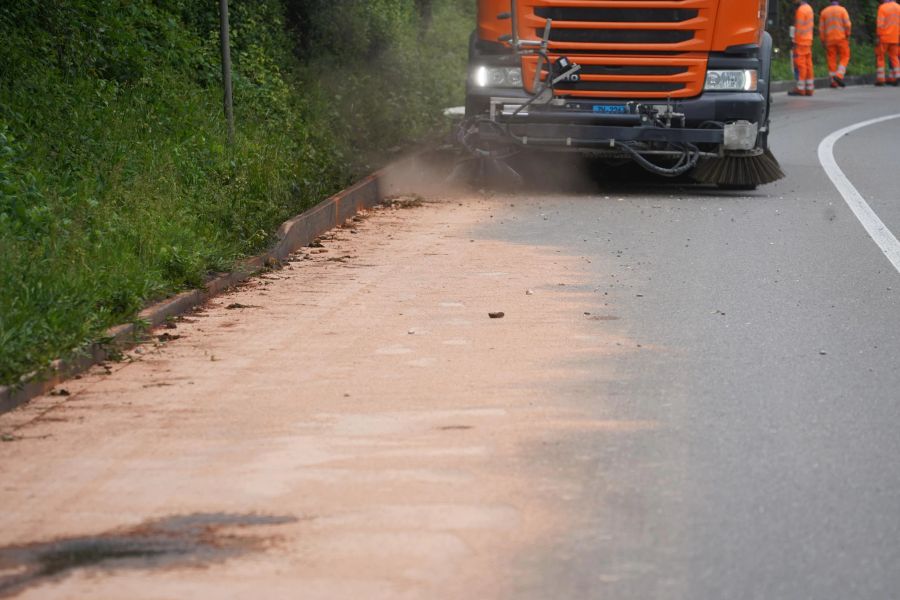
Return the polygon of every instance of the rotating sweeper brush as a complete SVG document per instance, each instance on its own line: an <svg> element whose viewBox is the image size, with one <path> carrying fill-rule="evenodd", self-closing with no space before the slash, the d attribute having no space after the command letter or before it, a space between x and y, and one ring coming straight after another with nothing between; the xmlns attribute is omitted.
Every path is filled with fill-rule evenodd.
<svg viewBox="0 0 900 600"><path fill-rule="evenodd" d="M759 153L743 155L737 154L729 155L719 158L709 158L700 161L690 177L701 183L711 183L723 188L741 189L747 190L782 179L785 175L777 160L768 148Z"/></svg>

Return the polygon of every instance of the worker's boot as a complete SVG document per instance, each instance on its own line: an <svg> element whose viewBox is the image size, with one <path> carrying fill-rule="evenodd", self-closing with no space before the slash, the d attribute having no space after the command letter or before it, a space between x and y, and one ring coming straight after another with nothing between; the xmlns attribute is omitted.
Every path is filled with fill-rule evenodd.
<svg viewBox="0 0 900 600"><path fill-rule="evenodd" d="M837 82L837 77L832 76L830 83L830 87L833 88L838 88L839 86L839 84Z"/></svg>
<svg viewBox="0 0 900 600"><path fill-rule="evenodd" d="M789 90L787 93L788 96L803 96L807 95L806 91L795 88L796 89Z"/></svg>
<svg viewBox="0 0 900 600"><path fill-rule="evenodd" d="M836 83L840 88L844 88L846 87L846 83L844 81L842 77L836 76L834 78L834 83Z"/></svg>
<svg viewBox="0 0 900 600"><path fill-rule="evenodd" d="M876 81L874 85L877 87L882 87L885 85L884 81Z"/></svg>
<svg viewBox="0 0 900 600"><path fill-rule="evenodd" d="M896 80L889 81L889 83L891 86L898 87L899 84L900 86L900 82L897 81L899 80L894 79Z"/></svg>

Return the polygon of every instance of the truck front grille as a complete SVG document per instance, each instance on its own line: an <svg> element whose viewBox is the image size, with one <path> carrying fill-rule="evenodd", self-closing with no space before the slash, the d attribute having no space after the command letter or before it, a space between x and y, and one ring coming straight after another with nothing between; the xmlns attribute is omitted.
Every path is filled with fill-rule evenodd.
<svg viewBox="0 0 900 600"><path fill-rule="evenodd" d="M670 30L612 29L552 29L550 35L550 42L566 42L600 44L672 44L693 39L695 33L691 31ZM534 32L539 37L543 35L543 28Z"/></svg>
<svg viewBox="0 0 900 600"><path fill-rule="evenodd" d="M560 56L566 56L583 67L578 81L555 85L556 95L580 97L623 98L679 98L695 96L701 94L706 68L707 54L711 46L716 13L717 0L519 0L519 32L522 39L539 40L543 35L547 19L552 19L549 48L552 60ZM523 62L526 85L531 87L535 80L537 57L526 57ZM547 77L542 69L541 78Z"/></svg>
<svg viewBox="0 0 900 600"><path fill-rule="evenodd" d="M685 84L679 83L646 82L634 81L630 82L616 81L585 81L577 83L557 84L556 90L574 90L592 92L651 92L670 93L675 91L684 89Z"/></svg>
<svg viewBox="0 0 900 600"><path fill-rule="evenodd" d="M699 95L705 78L707 59L703 54L660 55L656 54L631 52L617 55L567 55L569 59L581 66L578 81L559 82L554 87L556 94L561 96L613 98L679 98ZM538 57L525 57L522 62L526 85L533 86ZM546 80L549 72L548 65L544 62L539 79ZM562 55L550 54L549 59L554 61Z"/></svg>
<svg viewBox="0 0 900 600"><path fill-rule="evenodd" d="M557 21L606 22L617 23L680 23L697 17L700 11L696 9L685 9L669 8L665 9L653 8L616 8L594 7L543 7L539 6L534 8L534 14L542 18L547 18Z"/></svg>
<svg viewBox="0 0 900 600"><path fill-rule="evenodd" d="M667 76L685 73L689 70L687 66L655 66L627 65L612 65L584 64L580 72L581 76L590 75L635 76ZM543 69L546 73L549 69L545 64Z"/></svg>

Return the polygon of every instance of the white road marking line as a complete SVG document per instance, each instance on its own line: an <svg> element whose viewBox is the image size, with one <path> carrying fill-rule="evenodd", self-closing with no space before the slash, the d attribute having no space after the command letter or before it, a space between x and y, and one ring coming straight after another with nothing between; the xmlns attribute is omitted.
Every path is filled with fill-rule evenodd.
<svg viewBox="0 0 900 600"><path fill-rule="evenodd" d="M861 122L844 128L829 135L821 143L818 148L818 158L825 171L850 208L871 237L890 261L898 272L900 272L900 242L885 225L842 171L835 160L833 152L836 142L844 136L856 130L887 121L900 118L900 113Z"/></svg>

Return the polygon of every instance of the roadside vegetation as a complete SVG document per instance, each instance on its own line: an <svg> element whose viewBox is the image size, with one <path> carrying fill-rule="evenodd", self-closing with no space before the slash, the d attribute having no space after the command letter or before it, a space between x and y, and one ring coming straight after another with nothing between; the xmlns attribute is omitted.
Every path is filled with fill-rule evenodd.
<svg viewBox="0 0 900 600"><path fill-rule="evenodd" d="M227 146L221 100L217 3L186 0L20 0L0 6L0 303L0 384L7 384L100 338L108 326L132 319L147 302L201 283L213 272L227 269L238 259L266 247L279 222L323 199L368 169L435 131L444 107L461 103L468 36L474 8L465 0L230 0L237 132L234 146Z"/></svg>

